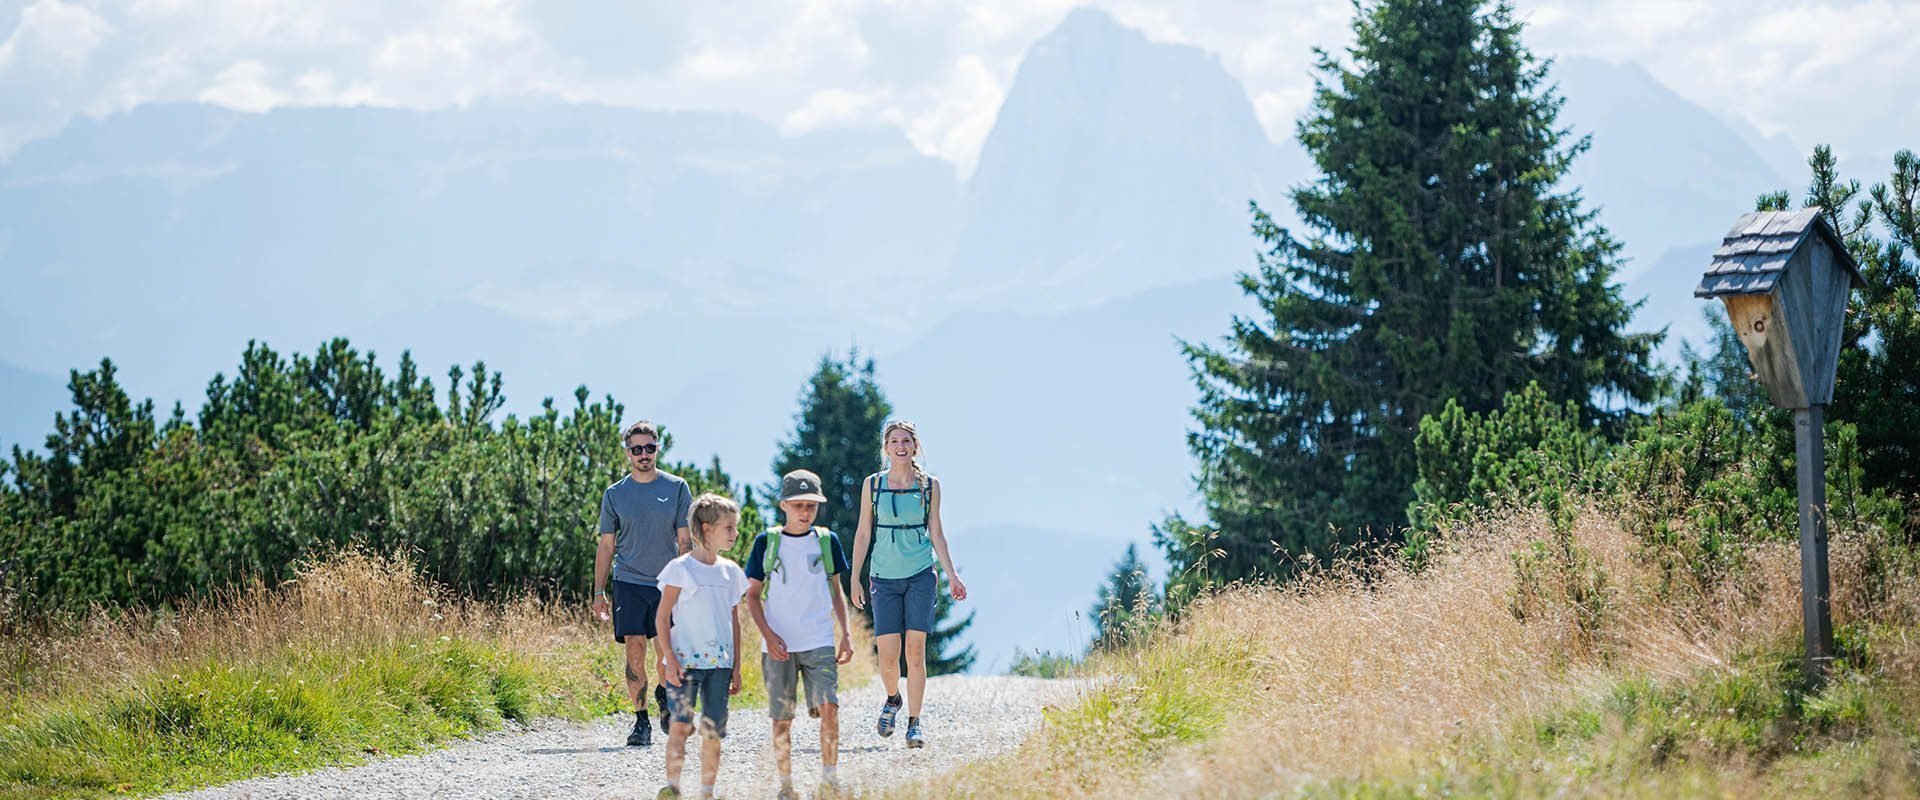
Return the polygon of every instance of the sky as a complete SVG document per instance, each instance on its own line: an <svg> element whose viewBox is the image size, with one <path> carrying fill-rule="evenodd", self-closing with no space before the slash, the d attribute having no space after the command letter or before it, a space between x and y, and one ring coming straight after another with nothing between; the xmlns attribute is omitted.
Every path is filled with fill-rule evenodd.
<svg viewBox="0 0 1920 800"><path fill-rule="evenodd" d="M0 0L0 159L80 115L101 116L151 102L204 102L253 112L286 106L368 105L436 109L479 102L557 99L632 107L743 111L793 133L845 125L891 125L902 129L916 148L969 175L1026 50L1077 5L1095 5L1156 40L1201 46L1246 85L1270 139L1285 141L1312 94L1313 46L1341 48L1350 41L1351 4L1324 0L1233 0L1074 2L1063 0L746 0L724 3L643 0L601 3L498 0ZM1634 61L1686 98L1802 152L1829 142L1843 159L1886 161L1894 150L1920 145L1920 49L1909 46L1920 27L1920 3L1909 0L1520 0L1516 14L1529 24L1526 40L1537 55Z"/></svg>

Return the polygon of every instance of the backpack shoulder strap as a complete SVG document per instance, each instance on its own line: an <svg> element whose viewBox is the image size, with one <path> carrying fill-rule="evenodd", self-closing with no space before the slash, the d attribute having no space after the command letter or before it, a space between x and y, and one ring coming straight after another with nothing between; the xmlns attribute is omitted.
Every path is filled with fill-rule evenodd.
<svg viewBox="0 0 1920 800"><path fill-rule="evenodd" d="M764 540L761 561L762 572L766 575L766 581L770 583L773 573L780 568L779 550L780 546L778 527L770 527L760 535Z"/></svg>
<svg viewBox="0 0 1920 800"><path fill-rule="evenodd" d="M833 557L832 540L833 536L828 529L817 527L814 530L821 554L822 564L825 573L830 577L838 572Z"/></svg>
<svg viewBox="0 0 1920 800"><path fill-rule="evenodd" d="M933 488L933 478L930 474L922 473L920 483L921 502L923 514L923 525L930 524L932 510L931 499Z"/></svg>

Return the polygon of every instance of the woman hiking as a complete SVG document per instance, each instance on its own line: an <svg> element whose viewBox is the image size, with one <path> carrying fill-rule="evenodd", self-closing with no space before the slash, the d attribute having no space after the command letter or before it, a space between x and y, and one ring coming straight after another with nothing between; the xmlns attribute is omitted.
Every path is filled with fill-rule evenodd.
<svg viewBox="0 0 1920 800"><path fill-rule="evenodd" d="M938 581L934 572L936 558L946 577L952 599L963 602L967 596L967 588L952 563L940 518L941 488L938 480L923 470L917 459L921 451L916 428L910 421L894 420L882 429L882 454L887 467L864 480L852 569L852 600L856 607L871 607L882 683L888 695L878 718L877 731L882 738L892 736L903 703L899 686L901 657L904 650L906 665L907 748L925 746L925 734L920 717L926 681L926 644L932 626ZM861 575L871 556L871 595L862 590Z"/></svg>

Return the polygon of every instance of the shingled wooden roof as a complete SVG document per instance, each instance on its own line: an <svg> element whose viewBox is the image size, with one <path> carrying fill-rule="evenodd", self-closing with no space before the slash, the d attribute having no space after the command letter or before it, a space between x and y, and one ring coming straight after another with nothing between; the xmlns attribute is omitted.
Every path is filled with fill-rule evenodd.
<svg viewBox="0 0 1920 800"><path fill-rule="evenodd" d="M1723 239L1694 295L1703 298L1734 294L1770 293L1796 252L1816 234L1834 253L1837 261L1847 269L1854 288L1866 287L1857 265L1834 230L1826 221L1818 206L1791 211L1755 212L1741 216Z"/></svg>

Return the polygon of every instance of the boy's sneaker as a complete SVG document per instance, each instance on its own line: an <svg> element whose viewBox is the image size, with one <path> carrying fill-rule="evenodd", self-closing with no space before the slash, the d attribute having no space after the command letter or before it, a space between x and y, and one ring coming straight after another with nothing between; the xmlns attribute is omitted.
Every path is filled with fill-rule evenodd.
<svg viewBox="0 0 1920 800"><path fill-rule="evenodd" d="M636 713L634 726L627 738L626 743L628 747L649 747L652 743L652 727L650 719L642 712Z"/></svg>
<svg viewBox="0 0 1920 800"><path fill-rule="evenodd" d="M656 800L678 800L681 796L680 792L675 786L669 785L662 788L656 796Z"/></svg>
<svg viewBox="0 0 1920 800"><path fill-rule="evenodd" d="M916 718L910 718L907 728L906 737L906 746L911 749L917 749L925 746L925 735L920 720Z"/></svg>
<svg viewBox="0 0 1920 800"><path fill-rule="evenodd" d="M880 713L876 728L878 735L884 738L889 737L895 731L897 715L901 707L901 702L899 696L892 696L886 700Z"/></svg>
<svg viewBox="0 0 1920 800"><path fill-rule="evenodd" d="M776 795L776 800L800 800L800 795L791 785L787 785L780 788Z"/></svg>

